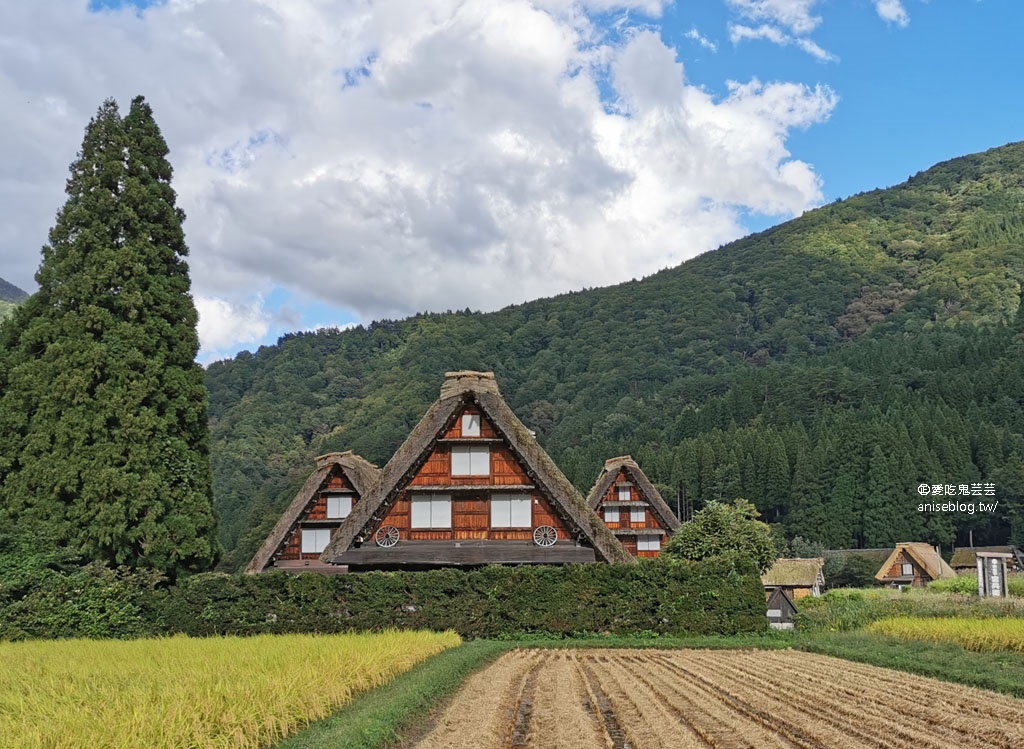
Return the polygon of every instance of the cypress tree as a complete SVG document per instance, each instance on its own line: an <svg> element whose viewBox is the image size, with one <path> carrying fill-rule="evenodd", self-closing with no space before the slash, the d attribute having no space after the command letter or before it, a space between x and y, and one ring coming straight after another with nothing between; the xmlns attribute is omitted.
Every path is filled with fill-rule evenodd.
<svg viewBox="0 0 1024 749"><path fill-rule="evenodd" d="M218 556L206 419L207 401L202 370L195 362L197 313L191 297L181 210L176 208L167 146L144 99L137 97L123 120L113 99L105 102L89 125L66 187L67 201L58 213L36 277L40 290L2 332L8 347L0 376L5 387L0 400L0 430L6 457L0 463L0 507L5 520L40 543L61 544L105 563L157 569L171 576L208 568Z"/></svg>

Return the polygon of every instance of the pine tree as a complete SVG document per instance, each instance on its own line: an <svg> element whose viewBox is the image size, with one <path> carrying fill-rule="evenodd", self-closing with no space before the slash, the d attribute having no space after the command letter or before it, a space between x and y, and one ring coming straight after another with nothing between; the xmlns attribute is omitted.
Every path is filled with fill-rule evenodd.
<svg viewBox="0 0 1024 749"><path fill-rule="evenodd" d="M0 376L5 386L0 401L0 426L6 458L0 464L0 507L7 520L42 543L64 545L100 562L157 569L171 576L208 568L218 557L206 420L207 400L201 368L195 363L197 314L191 297L181 211L175 205L167 146L144 99L137 97L123 120L113 99L105 102L90 123L66 187L68 198L57 217L36 276L40 289L3 332L9 345Z"/></svg>

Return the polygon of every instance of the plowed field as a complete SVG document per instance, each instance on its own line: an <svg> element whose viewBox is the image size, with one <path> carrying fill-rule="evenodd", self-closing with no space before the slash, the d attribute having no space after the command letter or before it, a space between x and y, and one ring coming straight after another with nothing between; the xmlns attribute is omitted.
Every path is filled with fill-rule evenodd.
<svg viewBox="0 0 1024 749"><path fill-rule="evenodd" d="M422 749L608 748L617 749L648 749L802 747L949 749L953 747L1024 747L1024 700L825 656L789 651L725 650L522 650L509 653L468 680L430 733L416 745Z"/></svg>

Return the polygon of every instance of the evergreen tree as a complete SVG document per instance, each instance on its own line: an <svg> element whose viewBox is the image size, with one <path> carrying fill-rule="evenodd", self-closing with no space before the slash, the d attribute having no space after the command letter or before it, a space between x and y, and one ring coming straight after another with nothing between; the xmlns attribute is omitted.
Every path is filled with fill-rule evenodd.
<svg viewBox="0 0 1024 749"><path fill-rule="evenodd" d="M36 276L40 289L2 333L8 345L1 368L0 424L5 458L0 463L0 511L5 519L42 543L60 544L107 563L157 569L171 576L208 568L219 554L213 510L203 372L195 362L197 313L190 295L182 212L175 205L167 146L144 99L137 97L123 120L113 99L105 102L90 123L66 187L68 198L57 217Z"/></svg>

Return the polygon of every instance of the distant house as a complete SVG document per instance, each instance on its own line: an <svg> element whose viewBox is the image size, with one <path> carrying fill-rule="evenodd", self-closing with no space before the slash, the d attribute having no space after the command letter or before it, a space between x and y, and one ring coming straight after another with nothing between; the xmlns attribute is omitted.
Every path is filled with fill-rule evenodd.
<svg viewBox="0 0 1024 749"><path fill-rule="evenodd" d="M324 454L316 459L316 467L250 562L245 571L250 574L262 572L269 569L297 571L344 572L343 568L321 562L321 555L333 535L376 482L380 472L377 467L352 452Z"/></svg>
<svg viewBox="0 0 1024 749"><path fill-rule="evenodd" d="M977 552L984 552L1011 555L1007 560L1007 570L1019 572L1024 571L1024 552L1018 547L1012 545L1002 546L956 547L949 565L958 573L975 572L977 563Z"/></svg>
<svg viewBox="0 0 1024 749"><path fill-rule="evenodd" d="M325 565L344 565L354 569L407 569L490 564L550 564L634 561L503 400L492 372L448 372L439 396L381 472L374 488L359 501L320 556Z"/></svg>
<svg viewBox="0 0 1024 749"><path fill-rule="evenodd" d="M793 601L808 596L819 596L825 583L823 571L824 567L824 557L814 558L779 558L762 576L762 583L766 590L781 589L785 591Z"/></svg>
<svg viewBox="0 0 1024 749"><path fill-rule="evenodd" d="M795 617L798 612L795 603L785 589L778 587L766 588L767 616L770 627L780 630L793 630L795 625Z"/></svg>
<svg viewBox="0 0 1024 749"><path fill-rule="evenodd" d="M587 499L587 505L601 517L605 524L631 554L642 557L657 557L664 541L679 529L680 522L636 462L629 455L608 459Z"/></svg>
<svg viewBox="0 0 1024 749"><path fill-rule="evenodd" d="M956 574L952 567L941 558L936 548L924 543L906 543L897 544L876 574L875 578L891 586L906 586L921 587L934 580L955 576Z"/></svg>

